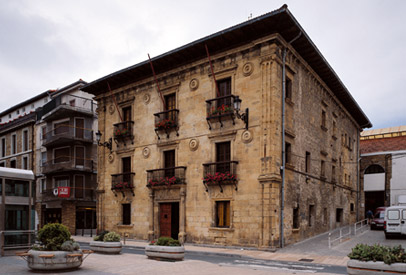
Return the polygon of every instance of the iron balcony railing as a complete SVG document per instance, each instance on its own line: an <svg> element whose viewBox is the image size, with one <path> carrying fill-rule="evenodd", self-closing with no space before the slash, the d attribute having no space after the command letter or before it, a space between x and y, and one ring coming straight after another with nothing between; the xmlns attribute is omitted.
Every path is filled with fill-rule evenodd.
<svg viewBox="0 0 406 275"><path fill-rule="evenodd" d="M136 173L130 172L125 172L127 173L116 174L112 174L112 184L111 189L114 190L122 190L131 189L131 191L134 187L133 178L135 174Z"/></svg>
<svg viewBox="0 0 406 275"><path fill-rule="evenodd" d="M161 186L165 186L169 187L172 185L184 184L187 182L185 181L186 167L184 166L177 166L179 167L163 168L161 169L147 170L147 187Z"/></svg>
<svg viewBox="0 0 406 275"><path fill-rule="evenodd" d="M42 136L43 144L44 146L56 143L59 141L61 142L65 142L68 140L79 140L84 141L93 142L93 130L84 128L77 127L67 124L63 124L49 130Z"/></svg>
<svg viewBox="0 0 406 275"><path fill-rule="evenodd" d="M206 104L207 118L216 118L226 116L234 116L234 104L235 96L233 95L226 95L228 96L224 96L215 98L208 100L206 100Z"/></svg>
<svg viewBox="0 0 406 275"><path fill-rule="evenodd" d="M173 128L177 133L178 136L178 130L179 126L178 122L179 110L177 109L173 109L158 113L154 113L155 119L155 131L157 134L159 139L158 131L165 131L166 134L169 139L169 133Z"/></svg>
<svg viewBox="0 0 406 275"><path fill-rule="evenodd" d="M115 140L121 140L126 138L133 139L134 135L133 130L134 121L125 121L123 122L114 124L114 130L113 135Z"/></svg>
<svg viewBox="0 0 406 275"><path fill-rule="evenodd" d="M92 159L78 158L73 158L69 156L60 156L60 157L53 159L50 160L41 164L41 172L44 174L53 173L61 171L68 171L72 170L77 171L83 171L90 172L94 171L96 167L93 160Z"/></svg>
<svg viewBox="0 0 406 275"><path fill-rule="evenodd" d="M222 185L234 184L237 191L237 186L236 184L238 180L237 173L237 169L238 161L222 161L224 162L219 162L207 163L203 164L203 170L204 174L203 181L206 187L206 192L208 187L208 186L219 185L222 192Z"/></svg>

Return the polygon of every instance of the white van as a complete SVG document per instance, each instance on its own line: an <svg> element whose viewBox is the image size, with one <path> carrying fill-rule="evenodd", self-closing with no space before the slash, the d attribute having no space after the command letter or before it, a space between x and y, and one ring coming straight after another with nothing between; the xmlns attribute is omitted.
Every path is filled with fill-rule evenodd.
<svg viewBox="0 0 406 275"><path fill-rule="evenodd" d="M406 235L406 206L392 206L387 208L386 208L385 212L384 223L384 227L385 237L387 238L391 236L402 235Z"/></svg>

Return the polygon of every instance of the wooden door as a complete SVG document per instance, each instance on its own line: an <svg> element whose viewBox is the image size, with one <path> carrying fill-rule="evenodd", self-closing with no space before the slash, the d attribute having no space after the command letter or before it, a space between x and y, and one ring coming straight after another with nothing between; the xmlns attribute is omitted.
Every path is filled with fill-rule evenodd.
<svg viewBox="0 0 406 275"><path fill-rule="evenodd" d="M170 203L164 203L160 204L160 236L167 237L171 237L171 222L172 204Z"/></svg>
<svg viewBox="0 0 406 275"><path fill-rule="evenodd" d="M174 111L170 111L176 109L176 95L174 92L173 94L167 95L163 98L165 99L166 111L168 111L165 118L171 120L171 121L175 121L176 119L176 114Z"/></svg>
<svg viewBox="0 0 406 275"><path fill-rule="evenodd" d="M75 137L83 139L84 137L84 119L82 118L76 118L75 121Z"/></svg>
<svg viewBox="0 0 406 275"><path fill-rule="evenodd" d="M230 172L230 163L231 157L230 142L222 142L216 144L216 162L218 163L216 167L216 172L218 172L225 173Z"/></svg>

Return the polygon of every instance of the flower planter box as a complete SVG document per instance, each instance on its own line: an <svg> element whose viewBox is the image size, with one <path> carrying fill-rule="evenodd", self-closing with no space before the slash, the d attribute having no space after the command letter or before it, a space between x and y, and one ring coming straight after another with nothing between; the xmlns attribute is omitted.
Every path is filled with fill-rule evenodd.
<svg viewBox="0 0 406 275"><path fill-rule="evenodd" d="M65 251L46 251L30 250L26 253L30 255L27 258L28 267L33 270L62 270L75 269L80 267L83 261L83 254L81 250L71 252Z"/></svg>
<svg viewBox="0 0 406 275"><path fill-rule="evenodd" d="M349 274L358 275L381 274L389 275L394 274L406 274L406 263L394 263L390 265L384 263L379 261L375 262L371 261L366 262L355 260L349 260L347 263L347 273Z"/></svg>
<svg viewBox="0 0 406 275"><path fill-rule="evenodd" d="M94 251L95 252L109 254L119 254L121 251L122 250L122 246L121 242L105 242L97 241L93 241L91 242L90 243L90 249Z"/></svg>
<svg viewBox="0 0 406 275"><path fill-rule="evenodd" d="M172 260L180 261L184 259L184 253L185 251L184 246L165 246L149 245L145 247L145 253L148 258L158 258Z"/></svg>

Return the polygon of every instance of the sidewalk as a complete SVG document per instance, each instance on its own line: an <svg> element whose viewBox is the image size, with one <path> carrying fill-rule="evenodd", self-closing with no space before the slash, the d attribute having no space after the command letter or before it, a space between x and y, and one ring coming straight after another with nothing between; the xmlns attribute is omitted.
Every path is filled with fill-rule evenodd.
<svg viewBox="0 0 406 275"><path fill-rule="evenodd" d="M201 254L218 255L228 255L234 257L248 257L256 259L296 262L308 262L320 264L331 265L346 266L348 260L347 253L340 253L336 257L337 252L326 253L326 252L323 246L317 247L316 244L320 244L322 238L326 238L324 234L306 241L278 250L275 252L262 251L251 248L243 249L245 248L232 248L200 246L193 244L185 244L185 251ZM125 246L134 247L143 249L149 242L127 239L124 245L124 241L122 241L123 245ZM80 236L72 236L76 241L81 242L88 243L92 241L92 237Z"/></svg>

